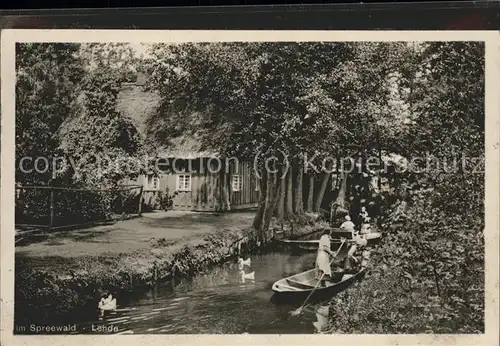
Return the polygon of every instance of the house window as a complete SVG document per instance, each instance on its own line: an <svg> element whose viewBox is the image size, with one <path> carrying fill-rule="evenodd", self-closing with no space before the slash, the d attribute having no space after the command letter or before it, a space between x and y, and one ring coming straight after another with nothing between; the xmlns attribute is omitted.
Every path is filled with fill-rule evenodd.
<svg viewBox="0 0 500 346"><path fill-rule="evenodd" d="M178 175L177 176L177 190L180 191L191 191L191 175L184 174L180 174Z"/></svg>
<svg viewBox="0 0 500 346"><path fill-rule="evenodd" d="M159 177L156 176L152 174L146 176L146 180L145 189L148 190L155 190L155 191L159 190Z"/></svg>
<svg viewBox="0 0 500 346"><path fill-rule="evenodd" d="M237 191L241 191L242 187L242 179L241 175L232 175L232 191L239 192Z"/></svg>

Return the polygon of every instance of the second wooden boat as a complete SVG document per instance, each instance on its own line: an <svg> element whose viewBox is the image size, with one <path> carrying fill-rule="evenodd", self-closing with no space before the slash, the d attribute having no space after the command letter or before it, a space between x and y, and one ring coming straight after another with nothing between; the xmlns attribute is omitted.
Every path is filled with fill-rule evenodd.
<svg viewBox="0 0 500 346"><path fill-rule="evenodd" d="M318 249L319 243L319 239L309 240L291 240L285 239L280 242L289 245L296 246L303 250L313 251ZM369 245L375 243L382 238L382 234L379 232L372 232L365 235ZM333 238L331 241L332 247L337 244L341 244L341 239L337 239ZM347 242L351 243L355 241L354 239L348 239Z"/></svg>

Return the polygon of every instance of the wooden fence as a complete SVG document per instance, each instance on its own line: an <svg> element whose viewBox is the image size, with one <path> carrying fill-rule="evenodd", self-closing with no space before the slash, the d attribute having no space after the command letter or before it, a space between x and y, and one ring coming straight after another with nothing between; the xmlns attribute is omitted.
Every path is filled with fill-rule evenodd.
<svg viewBox="0 0 500 346"><path fill-rule="evenodd" d="M90 226L104 222L108 222L115 219L105 217L104 219L98 220L90 220L73 224L64 223L59 225L56 221L57 205L67 206L73 203L78 207L78 201L74 201L72 197L58 200L56 196L57 192L72 194L79 193L84 193L91 194L89 198L84 198L81 200L92 206L92 202L98 204L103 200L103 194L108 193L112 198L115 193L118 200L120 199L118 194L124 192L129 192L135 189L140 190L133 198L138 198L137 202L129 202L135 206L125 205L126 197L121 197L121 209L119 205L117 210L121 211L123 219L129 207L128 214L140 216L142 214L143 196L143 185L125 185L115 189L71 188L67 187L24 185L20 185L16 187L16 228L36 228L46 230L54 230ZM30 208L34 209L41 216L39 219L47 221L38 223L28 222L23 222L28 208L28 216ZM106 216L109 212L104 205L94 205L95 210L103 212ZM40 192L38 196L35 194L29 198L25 198L28 196L27 191ZM48 207L48 212L45 218L43 212L44 206ZM80 215L80 219L85 219L84 215ZM134 212L129 212L132 207ZM36 220L36 216L31 218Z"/></svg>

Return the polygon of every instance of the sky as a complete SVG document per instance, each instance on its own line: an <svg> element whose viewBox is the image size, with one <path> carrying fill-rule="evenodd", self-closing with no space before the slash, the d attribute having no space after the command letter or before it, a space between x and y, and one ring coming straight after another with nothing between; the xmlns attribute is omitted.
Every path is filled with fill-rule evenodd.
<svg viewBox="0 0 500 346"><path fill-rule="evenodd" d="M142 54L146 54L147 46L147 44L141 43L129 43L130 46L136 51L136 55L139 57Z"/></svg>

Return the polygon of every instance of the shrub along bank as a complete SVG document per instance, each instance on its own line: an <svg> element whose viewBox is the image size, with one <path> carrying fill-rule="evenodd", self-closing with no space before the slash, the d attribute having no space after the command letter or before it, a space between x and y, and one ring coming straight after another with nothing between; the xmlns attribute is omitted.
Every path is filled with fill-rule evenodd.
<svg viewBox="0 0 500 346"><path fill-rule="evenodd" d="M431 281L421 275L413 275L397 264L404 253L401 249L403 243L393 237L388 237L382 246L373 252L371 257L372 265L371 271L366 275L365 279L355 284L332 299L330 303L329 316L329 323L324 332L353 334L360 333L388 334L409 333L413 334L428 333L444 333L448 334L463 333L484 333L484 279L479 276L464 277L461 283L457 280L454 284L460 287L452 287L451 281L445 292L438 295Z"/></svg>

